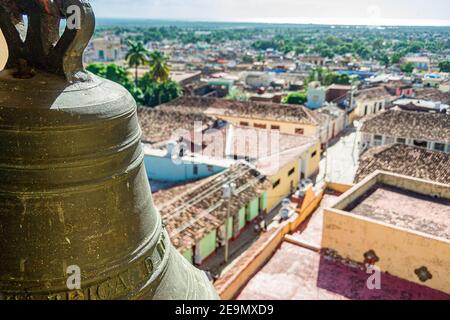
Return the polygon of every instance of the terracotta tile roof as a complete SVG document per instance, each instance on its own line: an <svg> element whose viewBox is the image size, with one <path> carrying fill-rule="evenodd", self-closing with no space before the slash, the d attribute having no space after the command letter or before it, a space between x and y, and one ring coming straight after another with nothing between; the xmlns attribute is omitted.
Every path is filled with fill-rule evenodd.
<svg viewBox="0 0 450 320"><path fill-rule="evenodd" d="M291 134L287 134L272 130L241 126L237 126L228 124L218 129L203 132L202 146L196 145L196 149L194 149L194 139L190 141L186 140L186 143L191 144L191 150L213 158L220 159L232 158L236 155L238 159L245 159L250 162L255 164L258 169L265 175L270 176L276 173L287 164L298 158L311 147L318 143L317 139L300 135ZM194 133L190 133L190 138L194 137ZM189 136L183 138L189 139Z"/></svg>
<svg viewBox="0 0 450 320"><path fill-rule="evenodd" d="M281 152L304 146L310 146L317 142L314 138L298 135L276 132L272 130L241 126L237 126L229 124L217 131L207 132L204 133L204 151L211 155L219 153L225 155L227 144L219 145L214 144L218 132L223 141L230 142L229 151L232 155L236 155L240 157L248 156L254 159L278 154ZM224 150L215 150L220 146Z"/></svg>
<svg viewBox="0 0 450 320"><path fill-rule="evenodd" d="M434 102L440 102L444 104L450 104L450 93L443 92L437 89L433 88L425 88L421 89L415 89L414 92L414 97L415 99L426 100Z"/></svg>
<svg viewBox="0 0 450 320"><path fill-rule="evenodd" d="M237 194L232 197L231 206L231 212L233 216L237 215L239 210L255 198L260 196L266 189L270 187L269 181L256 170L243 163L239 163L221 173L205 179L165 190L157 192L153 195L154 201L156 206L159 210L174 245L178 250L182 252L192 247L198 241L215 229L225 224L227 209L227 204L222 198L222 187L225 183L234 182L236 185Z"/></svg>
<svg viewBox="0 0 450 320"><path fill-rule="evenodd" d="M378 170L386 171L390 172L422 179L434 181L446 184L450 184L450 155L442 152L433 151L421 148L399 144L377 147L369 149L360 159L359 167L356 174L355 182L359 182L372 173Z"/></svg>
<svg viewBox="0 0 450 320"><path fill-rule="evenodd" d="M173 110L157 109L142 107L138 108L138 115L141 128L143 133L142 140L149 143L156 143L165 141L171 138L172 134L178 129L193 130L195 121L202 122L203 126L206 127L214 122L215 119L200 112L185 112L181 110Z"/></svg>
<svg viewBox="0 0 450 320"><path fill-rule="evenodd" d="M441 142L450 142L450 114L422 112L419 112L391 109L367 118L363 123L360 132L384 135L393 137L412 138L422 140Z"/></svg>
<svg viewBox="0 0 450 320"><path fill-rule="evenodd" d="M190 97L185 96L158 107L160 109L174 110L176 108L181 108L186 112L201 112L218 117L222 116L237 116L245 118L262 119L291 122L312 125L320 125L324 120L323 116L316 112L308 109L303 106L251 101L245 102L241 102L214 98Z"/></svg>
<svg viewBox="0 0 450 320"><path fill-rule="evenodd" d="M327 90L333 89L340 90L348 90L350 91L352 87L351 85L332 84L331 85L327 87Z"/></svg>
<svg viewBox="0 0 450 320"><path fill-rule="evenodd" d="M360 90L354 94L355 99L360 102L378 100L392 100L396 98L396 97L390 94L388 90L385 86L376 86L378 87L374 87Z"/></svg>
<svg viewBox="0 0 450 320"><path fill-rule="evenodd" d="M385 82L385 87L390 88L404 88L402 89L408 88L412 88L412 84L410 82L406 82L403 80L389 80L386 84Z"/></svg>

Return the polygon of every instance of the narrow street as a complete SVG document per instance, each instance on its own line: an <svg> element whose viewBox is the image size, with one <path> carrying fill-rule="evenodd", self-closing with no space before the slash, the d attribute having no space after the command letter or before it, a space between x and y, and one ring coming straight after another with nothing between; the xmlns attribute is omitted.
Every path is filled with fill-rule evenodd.
<svg viewBox="0 0 450 320"><path fill-rule="evenodd" d="M357 168L358 162L357 132L356 128L347 128L344 133L335 140L331 142L320 163L320 167L319 174L317 178L317 182L321 182L325 179L326 181L350 184L353 183Z"/></svg>
<svg viewBox="0 0 450 320"><path fill-rule="evenodd" d="M328 181L351 184L352 183L356 172L358 155L357 144L357 130L354 128L347 128L341 135L329 144L328 150L324 155L320 163L320 168L316 183L322 182L327 170L326 180ZM249 223L242 231L238 238L230 242L229 253L229 259L228 263L224 264L224 247L218 248L214 254L208 258L204 262L199 268L210 271L213 274L218 275L232 265L234 260L243 253L259 238L260 234L254 231L254 223ZM266 226L270 224L275 216L279 213L280 205L275 208L265 217L266 221Z"/></svg>
<svg viewBox="0 0 450 320"><path fill-rule="evenodd" d="M207 270L216 275L220 274L226 269L231 266L236 259L243 253L259 238L261 233L255 232L254 227L256 222L251 222L245 227L237 238L229 243L229 256L228 263L225 263L224 260L225 251L224 247L217 248L214 254L208 258L204 262L199 268L205 270ZM267 226L274 221L274 217L278 215L281 208L281 204L280 204L274 208L265 216L266 224Z"/></svg>

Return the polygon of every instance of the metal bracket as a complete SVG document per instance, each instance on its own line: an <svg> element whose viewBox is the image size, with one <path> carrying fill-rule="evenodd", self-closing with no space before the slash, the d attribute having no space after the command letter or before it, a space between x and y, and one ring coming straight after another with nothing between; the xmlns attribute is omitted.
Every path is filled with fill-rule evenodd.
<svg viewBox="0 0 450 320"><path fill-rule="evenodd" d="M9 54L6 69L17 69L16 76L20 78L30 78L34 69L63 76L69 82L87 81L89 77L82 64L82 56L85 49L94 32L95 26L95 17L91 6L87 0L0 0L0 27L8 45ZM62 19L75 20L79 22L74 26L67 24L63 33L60 37L60 23ZM27 18L28 26L26 26L25 17Z"/></svg>

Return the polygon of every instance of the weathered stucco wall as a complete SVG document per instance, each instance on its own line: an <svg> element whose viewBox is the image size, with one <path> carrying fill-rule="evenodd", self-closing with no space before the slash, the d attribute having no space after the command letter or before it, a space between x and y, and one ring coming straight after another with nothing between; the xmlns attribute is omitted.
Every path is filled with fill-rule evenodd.
<svg viewBox="0 0 450 320"><path fill-rule="evenodd" d="M255 123L257 124L266 125L267 129L269 129L273 126L280 126L280 133L296 134L296 129L304 129L304 135L310 137L316 137L317 130L317 126L299 123L295 123L282 121L275 121L263 119L248 118L244 117L226 115L220 114L216 114L212 111L211 114L227 121L235 125L239 125L243 122L248 123L249 127L254 127Z"/></svg>
<svg viewBox="0 0 450 320"><path fill-rule="evenodd" d="M360 262L364 262L364 253L373 250L380 260L375 264L383 271L407 280L445 292L450 294L450 242L445 239L436 238L426 235L398 228L385 224L336 210L330 209L324 211L324 226L322 242L322 247L336 250L339 255ZM421 283L414 270L425 266L432 275L432 279Z"/></svg>
<svg viewBox="0 0 450 320"><path fill-rule="evenodd" d="M299 181L299 161L300 160L296 159L285 165L283 168L282 168L274 175L270 177L271 184L275 184L275 182L279 181L279 184L275 188L271 187L267 191L267 204L268 210L270 210L277 206L279 202L288 196L291 191L291 183L294 188L298 187ZM294 168L294 173L289 176L289 171Z"/></svg>

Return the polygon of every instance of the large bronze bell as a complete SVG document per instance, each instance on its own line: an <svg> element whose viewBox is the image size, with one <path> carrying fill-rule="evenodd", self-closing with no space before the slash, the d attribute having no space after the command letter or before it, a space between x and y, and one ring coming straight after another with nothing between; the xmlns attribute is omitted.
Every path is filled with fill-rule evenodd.
<svg viewBox="0 0 450 320"><path fill-rule="evenodd" d="M51 1L41 0L0 0L0 25L8 44L9 56L6 68L0 75L0 298L7 299L216 299L217 295L204 273L191 266L172 246L159 215L154 207L144 166L140 140L141 135L136 112L136 103L127 91L119 85L87 73L82 66L82 54L94 30L94 17L90 4L84 0ZM60 19L75 19L73 25L68 23L63 36L59 36ZM28 15L28 27L26 39L21 38L22 15Z"/></svg>

